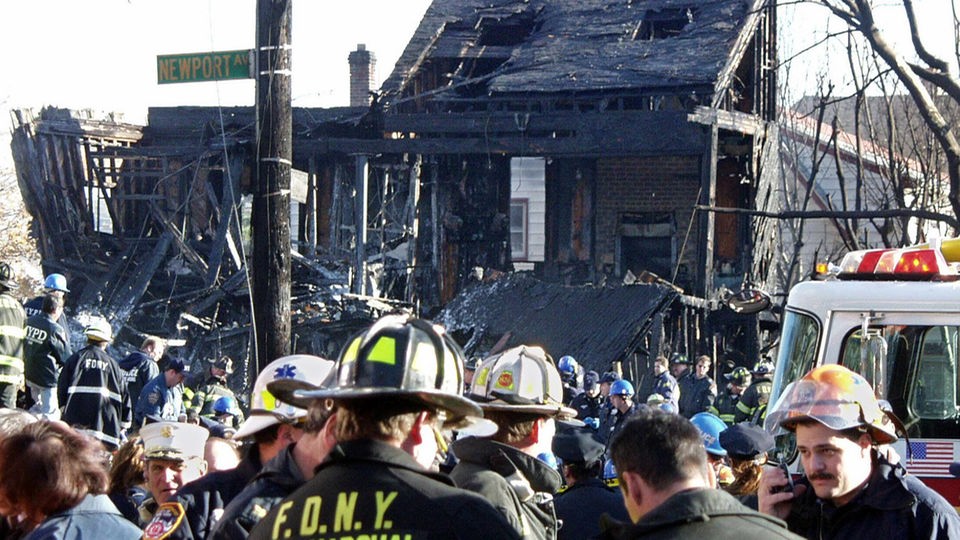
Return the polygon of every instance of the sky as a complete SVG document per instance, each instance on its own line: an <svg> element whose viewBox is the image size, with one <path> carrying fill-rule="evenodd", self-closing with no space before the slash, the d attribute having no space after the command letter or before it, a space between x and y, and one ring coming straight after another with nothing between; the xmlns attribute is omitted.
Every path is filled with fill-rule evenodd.
<svg viewBox="0 0 960 540"><path fill-rule="evenodd" d="M0 144L0 166L9 165L9 108L53 106L124 112L124 121L144 123L148 106L207 105L252 105L256 94L253 79L157 85L156 55L246 49L255 47L256 0L5 0L0 3L0 105L2 117ZM328 107L349 105L349 68L346 56L362 42L376 57L377 86L386 78L421 20L430 0L294 0L292 4L293 78L293 106Z"/></svg>
<svg viewBox="0 0 960 540"><path fill-rule="evenodd" d="M123 112L126 122L144 123L147 107L189 105L251 105L254 100L254 80L225 81L158 85L156 81L156 55L254 48L256 0L11 0L0 2L0 110L3 120L0 142L0 167L9 164L8 108L54 106ZM377 84L387 77L429 4L429 0L293 0L293 106L331 107L349 104L349 72L347 56L361 42L377 57ZM815 41L820 34L840 28L839 22L826 22L825 9L800 6L781 18L782 36L789 40L780 46L781 60ZM949 0L916 0L925 36L932 38L935 50L951 52ZM815 81L817 72L829 68L842 77L843 63L819 49L800 56L789 73L797 88ZM895 0L879 0L882 28L897 42L905 43L903 16Z"/></svg>

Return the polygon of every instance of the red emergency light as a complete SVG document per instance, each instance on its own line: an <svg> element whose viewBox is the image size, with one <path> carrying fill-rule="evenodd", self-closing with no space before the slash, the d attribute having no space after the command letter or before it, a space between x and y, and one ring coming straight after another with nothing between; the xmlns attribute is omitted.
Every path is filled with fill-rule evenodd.
<svg viewBox="0 0 960 540"><path fill-rule="evenodd" d="M900 279L909 280L940 279L945 278L956 279L957 271L948 264L939 249L883 249L850 252L843 259L838 277L842 279Z"/></svg>

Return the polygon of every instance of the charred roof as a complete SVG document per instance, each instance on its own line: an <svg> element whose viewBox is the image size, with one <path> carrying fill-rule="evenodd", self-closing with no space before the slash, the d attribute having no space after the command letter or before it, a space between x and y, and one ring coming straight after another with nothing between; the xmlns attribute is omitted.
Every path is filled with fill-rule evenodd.
<svg viewBox="0 0 960 540"><path fill-rule="evenodd" d="M420 68L431 63L446 66L462 63L445 74L453 86L460 80L481 79L490 94L586 92L689 87L723 88L751 33L764 0L435 0L426 12L420 24L382 89L388 92L403 91Z"/></svg>

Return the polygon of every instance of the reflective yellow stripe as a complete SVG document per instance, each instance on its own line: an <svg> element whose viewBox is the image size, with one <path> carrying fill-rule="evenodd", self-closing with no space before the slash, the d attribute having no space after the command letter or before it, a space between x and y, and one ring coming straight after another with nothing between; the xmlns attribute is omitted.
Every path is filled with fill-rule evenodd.
<svg viewBox="0 0 960 540"><path fill-rule="evenodd" d="M23 371L24 367L23 360L17 357L8 356L4 355L0 355L0 367L8 366L19 371Z"/></svg>
<svg viewBox="0 0 960 540"><path fill-rule="evenodd" d="M737 410L738 410L746 414L751 414L755 409L756 408L751 408L743 403L741 400L737 405Z"/></svg>
<svg viewBox="0 0 960 540"><path fill-rule="evenodd" d="M356 360L357 355L361 341L360 337L356 337L348 346L343 355L341 363L343 364L352 362Z"/></svg>
<svg viewBox="0 0 960 540"><path fill-rule="evenodd" d="M25 328L16 326L6 325L2 325L0 328L0 335L4 336L8 336L21 339L25 337Z"/></svg>
<svg viewBox="0 0 960 540"><path fill-rule="evenodd" d="M391 337L381 336L373 346L366 359L371 362L377 362L391 365L395 365L396 361L396 339Z"/></svg>

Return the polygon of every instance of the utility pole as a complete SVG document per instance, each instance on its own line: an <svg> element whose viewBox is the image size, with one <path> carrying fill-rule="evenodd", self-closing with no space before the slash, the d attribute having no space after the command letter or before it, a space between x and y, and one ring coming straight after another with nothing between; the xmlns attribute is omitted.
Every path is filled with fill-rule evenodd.
<svg viewBox="0 0 960 540"><path fill-rule="evenodd" d="M258 372L272 361L289 353L291 332L290 185L292 158L291 53L292 0L257 0L256 132L257 140L257 165L252 215L253 245L252 274L253 318Z"/></svg>

